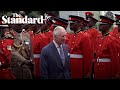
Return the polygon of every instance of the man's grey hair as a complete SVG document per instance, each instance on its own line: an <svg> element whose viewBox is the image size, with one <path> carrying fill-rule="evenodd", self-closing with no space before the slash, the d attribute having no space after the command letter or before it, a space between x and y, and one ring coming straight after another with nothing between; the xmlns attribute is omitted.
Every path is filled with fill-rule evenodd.
<svg viewBox="0 0 120 90"><path fill-rule="evenodd" d="M60 26L58 26L54 28L53 35L54 36L58 35L60 31L59 29L64 29L64 27Z"/></svg>

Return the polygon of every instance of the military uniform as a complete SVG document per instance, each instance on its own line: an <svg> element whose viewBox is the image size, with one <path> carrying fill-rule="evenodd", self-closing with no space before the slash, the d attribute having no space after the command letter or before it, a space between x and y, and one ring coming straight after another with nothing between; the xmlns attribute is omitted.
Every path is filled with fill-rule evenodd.
<svg viewBox="0 0 120 90"><path fill-rule="evenodd" d="M118 43L115 37L109 34L109 32L107 33L103 34L105 35L100 35L97 37L96 44L96 54L94 66L94 79L111 79L116 78L119 73L119 63L118 52L119 48L120 48ZM100 16L101 21L99 22L102 22L102 25L108 23L106 24L113 25L114 20L108 18L104 16ZM101 27L100 28L101 30Z"/></svg>
<svg viewBox="0 0 120 90"><path fill-rule="evenodd" d="M81 31L76 31L75 33L71 34L67 34L67 38L68 38L67 44L69 45L70 49L70 62L71 78L74 79L81 79L88 76L89 78L90 76L90 75L92 67L92 62L91 58L92 60L91 56L92 56L90 52L92 51L90 50L92 50L90 45L91 45L90 39L89 39L88 35ZM69 18L71 21L73 20L77 21L75 20L79 20L79 17L73 16L69 16ZM82 23L81 19L80 17L80 20Z"/></svg>
<svg viewBox="0 0 120 90"><path fill-rule="evenodd" d="M18 33L15 32L14 40L11 52L12 53L12 57L10 65L14 75L16 76L16 79L31 79L33 78L32 74L33 76L34 63L32 59L31 53L31 49L30 44L31 46L30 42L31 44L29 36L26 35L28 34ZM15 30L20 30L20 28L16 25L12 28Z"/></svg>
<svg viewBox="0 0 120 90"><path fill-rule="evenodd" d="M120 18L120 15L119 14L115 14L116 18L115 16L116 19L116 23L117 27L113 28L113 29L110 33L110 35L114 36L118 42L119 46L120 44L120 28L119 30L120 26L120 20L119 22ZM119 66L120 64L120 48L118 53L119 61ZM119 68L119 80L120 78L120 66Z"/></svg>
<svg viewBox="0 0 120 90"><path fill-rule="evenodd" d="M16 78L13 74L10 67L11 57L11 48L12 44L11 46L12 42L13 41L7 40L0 40L0 79L16 79Z"/></svg>
<svg viewBox="0 0 120 90"><path fill-rule="evenodd" d="M48 38L43 34L39 32L38 34L34 34L31 36L32 42L33 52L35 64L35 72L34 73L36 78L40 79L40 56L42 48L48 44Z"/></svg>

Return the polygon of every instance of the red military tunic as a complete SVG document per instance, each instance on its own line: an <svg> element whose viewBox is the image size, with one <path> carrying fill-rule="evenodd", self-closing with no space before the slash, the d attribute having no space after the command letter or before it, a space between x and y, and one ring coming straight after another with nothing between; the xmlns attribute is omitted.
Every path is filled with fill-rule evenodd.
<svg viewBox="0 0 120 90"><path fill-rule="evenodd" d="M85 31L91 35L91 39L94 52L95 50L95 45L97 36L99 33L99 32L96 28L92 27L93 28L87 29L89 30Z"/></svg>
<svg viewBox="0 0 120 90"><path fill-rule="evenodd" d="M48 38L43 35L45 34L40 33L38 34L34 34L31 36L32 40L33 51L34 55L35 67L35 76L36 78L40 78L40 54L43 47L48 44Z"/></svg>
<svg viewBox="0 0 120 90"><path fill-rule="evenodd" d="M12 46L14 41L12 40L14 39L5 39L1 41L0 42L1 42L0 45L0 51L1 49L0 58L0 63L3 65L1 66L0 64L0 79L16 79L11 70L10 66L9 66L11 59L11 46ZM3 66L3 67L2 68L2 66Z"/></svg>
<svg viewBox="0 0 120 90"><path fill-rule="evenodd" d="M50 29L49 31L44 33L44 34L48 39L48 43L50 43L53 39L53 33Z"/></svg>
<svg viewBox="0 0 120 90"><path fill-rule="evenodd" d="M109 33L112 35L118 34L118 27L117 27L113 28L113 30Z"/></svg>
<svg viewBox="0 0 120 90"><path fill-rule="evenodd" d="M53 36L54 26L51 25L48 32L45 32L44 34L48 39L48 43L49 43L53 40Z"/></svg>
<svg viewBox="0 0 120 90"><path fill-rule="evenodd" d="M70 47L70 62L71 78L74 79L80 79L87 76L88 73L90 75L92 67L92 60L91 56L92 56L90 52L92 51L90 50L92 50L90 45L91 45L90 39L88 37L85 33L81 32L80 32L76 34L67 34L67 37L68 41L66 42Z"/></svg>
<svg viewBox="0 0 120 90"><path fill-rule="evenodd" d="M110 33L111 35L115 37L118 42L118 43L120 47L120 32L118 31L118 27L115 27ZM118 57L119 55L119 79L120 77L120 48L118 53L119 53Z"/></svg>
<svg viewBox="0 0 120 90"><path fill-rule="evenodd" d="M115 74L116 76L119 72L118 73L119 67L118 62L119 60L118 55L118 51L119 47L118 43L115 38L116 37L114 37L109 34L110 35L108 35L104 37L101 35L100 34L97 38L96 47L96 56L94 66L94 79L111 79L115 77Z"/></svg>

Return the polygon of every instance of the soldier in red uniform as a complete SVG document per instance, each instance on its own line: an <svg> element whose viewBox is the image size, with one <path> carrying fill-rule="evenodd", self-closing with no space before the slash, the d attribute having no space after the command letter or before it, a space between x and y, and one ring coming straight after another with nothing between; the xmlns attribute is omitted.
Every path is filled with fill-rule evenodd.
<svg viewBox="0 0 120 90"><path fill-rule="evenodd" d="M110 32L111 35L115 37L118 41L119 46L120 44L120 15L119 14L115 14L116 18L115 16L116 20L116 25L118 26L114 28L113 31ZM118 53L119 53L118 57L119 55L119 59L120 60L120 48ZM119 68L119 79L120 77L120 67ZM120 65L120 61L119 62L119 66Z"/></svg>
<svg viewBox="0 0 120 90"><path fill-rule="evenodd" d="M94 60L95 54L96 50L95 52L96 39L98 34L99 34L99 30L97 30L97 28L95 26L98 21L98 20L93 17L94 16L89 16L88 18L87 16L88 22L88 26L87 24L88 28L86 31L86 34L87 32L90 36L90 37L92 44L93 51L91 52L94 54L93 58L93 62L92 67L94 67ZM92 69L92 73L94 72ZM89 14L88 13L88 15L89 15ZM94 75L92 75L92 76L93 76Z"/></svg>
<svg viewBox="0 0 120 90"><path fill-rule="evenodd" d="M89 19L88 28L87 33L89 33L92 37L93 46L92 44L93 48L94 48L95 48L95 44L97 35L99 34L99 30L97 30L97 28L95 26L98 21L98 20L92 17L87 18ZM94 50L95 49L93 49L93 50Z"/></svg>
<svg viewBox="0 0 120 90"><path fill-rule="evenodd" d="M48 38L48 43L50 43L53 39L53 29L55 28L52 28L53 26L52 27L53 21L51 18L48 18L48 20L47 18L44 24L44 25L41 26L41 31L43 34L44 35Z"/></svg>
<svg viewBox="0 0 120 90"><path fill-rule="evenodd" d="M48 44L48 39L45 35L41 33L41 28L40 30L41 26L37 24L38 25L32 25L30 29L34 32L33 33L31 36L32 41L33 53L35 64L35 69L34 76L35 74L35 79L40 79L40 56L42 48Z"/></svg>
<svg viewBox="0 0 120 90"><path fill-rule="evenodd" d="M11 47L13 43L13 39L11 38L12 39L8 38L10 39L4 38L3 40L0 36L0 79L16 79L16 77L14 76L10 67L11 57ZM2 34L4 34L3 32Z"/></svg>
<svg viewBox="0 0 120 90"><path fill-rule="evenodd" d="M115 37L109 34L109 31L114 22L115 21L109 18L104 16L100 16L101 21L100 19L101 25L100 23L99 30L101 31L102 35L98 36L96 42L96 54L94 66L94 79L113 79L118 78L119 69L119 65L118 61L119 61L118 55L119 45Z"/></svg>
<svg viewBox="0 0 120 90"><path fill-rule="evenodd" d="M73 32L74 30L74 33L67 34L68 41L66 43L69 45L70 49L70 62L71 78L74 79L79 79L86 78L90 78L92 66L91 53L91 43L89 38L88 35L81 31L81 26L82 28L84 18L78 16L70 15L69 18L70 24L70 28Z"/></svg>
<svg viewBox="0 0 120 90"><path fill-rule="evenodd" d="M11 60L11 58L9 50L11 48L8 49L6 46L4 49L2 45L4 44L2 43L7 44L3 41L4 40L0 41L1 45L0 43L0 79L16 79L16 78L13 74L9 65Z"/></svg>
<svg viewBox="0 0 120 90"><path fill-rule="evenodd" d="M114 28L113 29L110 33L112 35L117 35L119 32L118 26L119 26L120 15L119 14L115 14L115 17L117 26Z"/></svg>

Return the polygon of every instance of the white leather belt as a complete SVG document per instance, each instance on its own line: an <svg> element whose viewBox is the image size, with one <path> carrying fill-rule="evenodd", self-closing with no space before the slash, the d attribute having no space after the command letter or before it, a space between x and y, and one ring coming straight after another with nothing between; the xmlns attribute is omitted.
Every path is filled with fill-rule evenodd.
<svg viewBox="0 0 120 90"><path fill-rule="evenodd" d="M70 54L70 58L83 58L83 55L81 54Z"/></svg>
<svg viewBox="0 0 120 90"><path fill-rule="evenodd" d="M99 58L98 57L97 62L111 62L111 59L109 58Z"/></svg>
<svg viewBox="0 0 120 90"><path fill-rule="evenodd" d="M34 54L34 56L33 54L34 58L40 58L40 54Z"/></svg>

